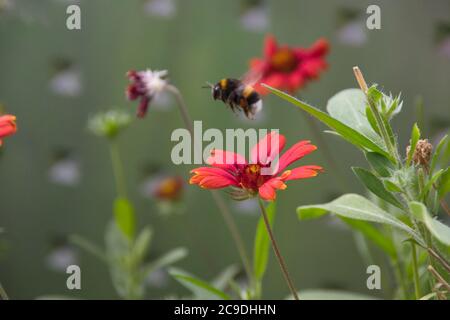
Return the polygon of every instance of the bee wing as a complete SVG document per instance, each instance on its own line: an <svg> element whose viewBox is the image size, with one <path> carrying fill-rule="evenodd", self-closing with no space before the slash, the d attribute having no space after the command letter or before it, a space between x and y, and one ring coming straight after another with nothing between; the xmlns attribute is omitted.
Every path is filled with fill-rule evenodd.
<svg viewBox="0 0 450 320"><path fill-rule="evenodd" d="M258 70L250 70L242 76L241 79L242 82L247 85L253 86L259 82L261 80L262 76L262 71Z"/></svg>

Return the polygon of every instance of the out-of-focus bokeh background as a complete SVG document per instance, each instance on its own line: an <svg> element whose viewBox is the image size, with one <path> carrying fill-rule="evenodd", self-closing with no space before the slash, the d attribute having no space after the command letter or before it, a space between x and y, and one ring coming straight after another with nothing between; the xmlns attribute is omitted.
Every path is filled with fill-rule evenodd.
<svg viewBox="0 0 450 320"><path fill-rule="evenodd" d="M369 81L379 83L387 92L401 93L404 99L403 111L394 121L402 145L406 145L411 125L418 119L424 125L424 135L434 138L450 125L450 0L351 1L340 0L331 2L307 0L276 1L144 0L27 0L0 0L0 101L3 111L17 115L19 130L17 135L4 141L0 154L0 267L0 280L12 298L33 298L48 294L61 294L87 298L116 298L106 267L94 257L66 243L67 235L77 234L102 245L105 226L112 216L111 203L115 195L111 164L106 141L88 133L86 120L95 112L117 106L135 113L136 104L125 101L126 71L132 69L169 69L171 81L183 92L193 118L202 121L204 128L279 128L287 137L289 145L300 139L315 139L308 124L311 119L279 99L270 96L265 99L263 114L253 122L234 116L223 104L212 101L209 91L200 88L207 81L213 82L225 76L238 77L246 71L250 57L261 56L264 35L271 32L283 44L310 46L319 36L330 40L329 69L298 94L301 98L323 109L328 98L341 89L356 86L351 67L358 64ZM186 185L179 214L160 215L161 207L149 194L149 173L158 170L181 175L187 182L191 166L174 166L171 162L171 131L184 125L171 97L162 97L151 109L145 119L135 123L119 138L130 196L136 207L140 227L150 223L155 233L149 257L154 257L176 246L187 246L190 255L176 265L206 279L211 279L227 266L239 263L239 258L223 221L208 192ZM366 287L366 263L359 253L353 234L336 220L330 218L312 222L299 223L294 210L299 205L327 201L344 192L364 192L352 174L350 167L363 164L363 156L347 143L323 133L340 172L330 168L320 150L302 160L302 164L322 164L328 171L312 180L291 183L286 191L279 193L275 233L298 288L336 288L381 296L390 294L390 274L384 274L386 283L381 292L369 292ZM227 199L251 253L258 210L253 202L236 203ZM162 271L149 278L148 299L187 293ZM288 293L276 261L272 256L264 284L264 298L284 298ZM70 292L66 287L65 265L80 264L82 271L82 291ZM71 2L81 6L82 31L69 31L66 27L66 8ZM378 4L381 9L381 30L368 30L365 25L368 4ZM416 108L421 99L423 103L423 114Z"/></svg>

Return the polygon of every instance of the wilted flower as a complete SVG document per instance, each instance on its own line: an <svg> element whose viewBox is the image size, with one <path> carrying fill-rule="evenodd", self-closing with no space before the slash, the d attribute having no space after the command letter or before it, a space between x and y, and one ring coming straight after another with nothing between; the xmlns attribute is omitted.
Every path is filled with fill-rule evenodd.
<svg viewBox="0 0 450 320"><path fill-rule="evenodd" d="M265 200L274 200L276 197L276 190L282 190L286 189L286 181L291 180L308 178L316 176L322 169L322 167L314 165L301 166L293 169L284 171L289 165L317 149L317 147L310 144L310 141L303 140L298 142L289 149L280 157L277 170L271 174L262 174L262 168L270 168L272 163L284 147L285 143L285 136L272 132L262 139L253 148L251 154L251 164L247 163L241 155L226 151L220 150L214 150L207 162L213 167L204 167L196 168L190 172L194 174L190 180L190 184L196 184L205 189L217 189L229 187L233 187L234 191L230 193L235 199L240 200L249 198L258 195ZM272 145L278 145L278 149L272 149ZM279 142L274 144L272 140Z"/></svg>
<svg viewBox="0 0 450 320"><path fill-rule="evenodd" d="M413 156L413 162L416 164L424 165L428 165L429 161L430 161L433 148L432 144L428 142L428 139L422 139L417 142L415 150ZM408 145L407 150L407 154L409 154L410 148Z"/></svg>
<svg viewBox="0 0 450 320"><path fill-rule="evenodd" d="M273 36L267 36L265 40L264 51L264 58L255 58L250 61L251 72L261 74L261 78L259 82L255 87L258 91L264 94L269 92L259 84L263 83L276 88L293 92L303 87L308 81L318 78L320 72L327 68L327 64L324 58L329 50L328 40L322 39L317 40L310 48L294 47L290 47L286 45L279 46Z"/></svg>
<svg viewBox="0 0 450 320"><path fill-rule="evenodd" d="M159 180L153 191L153 194L157 199L167 201L174 201L179 200L182 193L183 185L183 179L178 176L168 176Z"/></svg>
<svg viewBox="0 0 450 320"><path fill-rule="evenodd" d="M2 138L9 136L13 134L17 131L16 121L16 117L12 115L2 115L4 116L0 116L0 147L2 144Z"/></svg>
<svg viewBox="0 0 450 320"><path fill-rule="evenodd" d="M145 116L150 102L158 94L165 90L168 83L166 78L168 74L167 70L157 71L153 71L149 69L144 71L136 71L132 70L127 73L127 77L131 82L127 88L126 93L128 99L133 100L140 99L139 105L138 107L137 116L141 118Z"/></svg>
<svg viewBox="0 0 450 320"><path fill-rule="evenodd" d="M111 110L99 113L89 119L88 128L95 134L99 136L106 137L111 139L114 138L124 129L131 123L131 116L127 112L119 110Z"/></svg>

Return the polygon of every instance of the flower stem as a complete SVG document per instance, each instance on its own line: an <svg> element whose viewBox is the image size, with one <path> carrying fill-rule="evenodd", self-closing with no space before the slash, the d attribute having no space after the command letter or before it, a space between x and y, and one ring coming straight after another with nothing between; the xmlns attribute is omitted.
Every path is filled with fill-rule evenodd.
<svg viewBox="0 0 450 320"><path fill-rule="evenodd" d="M228 209L223 199L220 194L213 190L211 190L211 193L215 202L225 221L234 241L239 254L246 273L250 281L254 281L253 277L250 261L247 254L244 243L237 227L237 225L231 213ZM189 115L188 109L186 104L180 91L175 86L168 84L166 89L174 95L177 101L178 106L184 123L186 128L190 133L192 141L195 141L194 136L193 123ZM198 147L194 145L194 148Z"/></svg>
<svg viewBox="0 0 450 320"><path fill-rule="evenodd" d="M277 258L282 272L290 290L295 300L299 300L299 297L291 279L288 272L286 265L282 256L279 250L277 243L275 239L271 228L270 225L264 205L261 199L259 197L259 203L264 222L275 254Z"/></svg>
<svg viewBox="0 0 450 320"><path fill-rule="evenodd" d="M416 251L416 247L414 243L411 243L412 253L413 265L413 269L414 285L416 298L417 300L420 299L421 295L420 290L420 284L418 270L417 255Z"/></svg>
<svg viewBox="0 0 450 320"><path fill-rule="evenodd" d="M117 192L118 196L122 198L126 198L127 195L126 190L126 184L125 179L122 162L121 160L117 142L114 138L113 140L111 140L109 145L110 147L110 151L113 169Z"/></svg>
<svg viewBox="0 0 450 320"><path fill-rule="evenodd" d="M0 300L9 300L9 298L1 283L0 284Z"/></svg>

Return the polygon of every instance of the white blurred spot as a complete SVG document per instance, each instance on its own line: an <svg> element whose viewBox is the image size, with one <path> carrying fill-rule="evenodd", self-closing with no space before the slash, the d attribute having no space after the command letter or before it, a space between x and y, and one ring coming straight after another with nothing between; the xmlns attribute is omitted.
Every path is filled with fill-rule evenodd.
<svg viewBox="0 0 450 320"><path fill-rule="evenodd" d="M78 96L81 92L81 76L79 70L75 68L69 68L59 72L51 79L49 84L50 90L56 94L66 96L73 96L71 97Z"/></svg>
<svg viewBox="0 0 450 320"><path fill-rule="evenodd" d="M253 198L254 199L250 199L242 201L237 201L233 202L235 208L238 213L245 215L251 216L255 216L259 214L259 207L258 202L257 200Z"/></svg>
<svg viewBox="0 0 450 320"><path fill-rule="evenodd" d="M68 266L78 264L78 256L75 250L71 247L67 245L63 245L56 248L49 253L46 258L46 264L51 270L61 272L66 272L66 269Z"/></svg>
<svg viewBox="0 0 450 320"><path fill-rule="evenodd" d="M146 283L150 286L158 288L162 288L168 285L168 276L166 271L162 269L157 269L149 274L146 280Z"/></svg>
<svg viewBox="0 0 450 320"><path fill-rule="evenodd" d="M172 0L147 0L144 5L144 11L148 14L153 16L157 16L165 18L169 18L173 17L176 13L176 5L174 1Z"/></svg>
<svg viewBox="0 0 450 320"><path fill-rule="evenodd" d="M263 5L259 6L251 7L242 14L240 18L240 22L243 28L249 31L260 32L268 30L269 24L268 9Z"/></svg>
<svg viewBox="0 0 450 320"><path fill-rule="evenodd" d="M159 93L152 99L150 108L152 108L152 110L167 111L171 110L173 108L174 104L173 98L168 92L164 91Z"/></svg>
<svg viewBox="0 0 450 320"><path fill-rule="evenodd" d="M342 44L351 46L355 46L355 47L364 45L367 41L366 29L363 23L359 21L353 21L346 24L340 28L337 32L337 37L338 41Z"/></svg>
<svg viewBox="0 0 450 320"><path fill-rule="evenodd" d="M450 59L450 36L448 36L445 38L439 43L438 48L438 53L446 58Z"/></svg>
<svg viewBox="0 0 450 320"><path fill-rule="evenodd" d="M80 170L78 161L74 159L69 158L65 158L55 162L50 168L48 173L50 181L57 184L68 186L73 186L78 184L80 180Z"/></svg>

